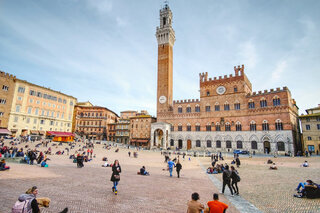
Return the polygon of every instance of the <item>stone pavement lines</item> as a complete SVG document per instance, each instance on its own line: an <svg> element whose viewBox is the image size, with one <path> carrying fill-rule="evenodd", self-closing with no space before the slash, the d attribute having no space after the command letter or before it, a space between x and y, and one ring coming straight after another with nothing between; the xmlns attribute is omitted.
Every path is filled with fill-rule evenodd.
<svg viewBox="0 0 320 213"><path fill-rule="evenodd" d="M238 210L242 213L262 213L261 211L248 201L239 196L229 197L230 196L226 197L236 208ZM219 192L223 191L222 190L222 183L215 177L206 173L206 170L202 163L198 160L199 164L203 170L208 176L215 186L218 188Z"/></svg>

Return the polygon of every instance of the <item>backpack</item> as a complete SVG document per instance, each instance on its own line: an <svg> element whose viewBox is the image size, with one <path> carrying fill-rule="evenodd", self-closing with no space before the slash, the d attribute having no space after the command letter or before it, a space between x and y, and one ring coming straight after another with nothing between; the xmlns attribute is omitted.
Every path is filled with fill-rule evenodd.
<svg viewBox="0 0 320 213"><path fill-rule="evenodd" d="M16 200L16 202L12 208L12 213L32 213L32 208L28 209L28 206L32 207L31 206L31 202L29 206L28 204L34 199L27 199L29 200L22 201L22 202L18 200L17 202Z"/></svg>

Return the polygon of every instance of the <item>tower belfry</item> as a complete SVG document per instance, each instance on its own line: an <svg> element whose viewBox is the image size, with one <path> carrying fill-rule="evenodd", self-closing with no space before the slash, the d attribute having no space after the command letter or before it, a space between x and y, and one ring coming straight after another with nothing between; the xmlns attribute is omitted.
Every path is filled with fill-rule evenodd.
<svg viewBox="0 0 320 213"><path fill-rule="evenodd" d="M167 3L166 3L164 7L160 11L160 25L161 26L157 27L156 34L158 45L158 63L157 98L157 115L162 112L168 112L172 106L173 102L172 98L173 78L173 47L175 40L175 33L172 27L172 13Z"/></svg>

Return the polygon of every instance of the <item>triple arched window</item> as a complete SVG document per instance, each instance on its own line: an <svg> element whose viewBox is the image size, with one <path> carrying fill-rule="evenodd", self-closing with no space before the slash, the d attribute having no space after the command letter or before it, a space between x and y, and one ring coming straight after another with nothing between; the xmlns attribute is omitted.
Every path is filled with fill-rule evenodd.
<svg viewBox="0 0 320 213"><path fill-rule="evenodd" d="M280 100L281 99L277 96L276 95L273 99L273 106L280 106L281 105Z"/></svg>
<svg viewBox="0 0 320 213"><path fill-rule="evenodd" d="M279 119L277 119L275 123L275 126L276 130L283 130L283 125L281 120Z"/></svg>
<svg viewBox="0 0 320 213"><path fill-rule="evenodd" d="M262 124L262 130L265 131L269 131L269 126L268 121L264 120Z"/></svg>

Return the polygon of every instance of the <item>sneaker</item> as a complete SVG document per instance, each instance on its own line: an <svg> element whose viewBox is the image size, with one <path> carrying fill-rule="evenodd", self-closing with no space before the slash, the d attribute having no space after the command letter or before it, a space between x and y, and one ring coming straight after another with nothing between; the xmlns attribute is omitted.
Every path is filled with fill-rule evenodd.
<svg viewBox="0 0 320 213"><path fill-rule="evenodd" d="M220 194L224 194L225 193L221 191Z"/></svg>
<svg viewBox="0 0 320 213"><path fill-rule="evenodd" d="M112 192L115 192L115 188L113 186L112 188Z"/></svg>
<svg viewBox="0 0 320 213"><path fill-rule="evenodd" d="M234 197L233 193L231 196L232 197Z"/></svg>
<svg viewBox="0 0 320 213"><path fill-rule="evenodd" d="M117 195L118 191L117 193L117 189L115 192L115 195Z"/></svg>

